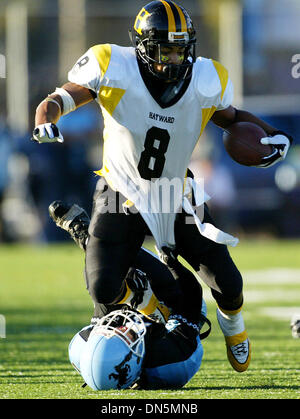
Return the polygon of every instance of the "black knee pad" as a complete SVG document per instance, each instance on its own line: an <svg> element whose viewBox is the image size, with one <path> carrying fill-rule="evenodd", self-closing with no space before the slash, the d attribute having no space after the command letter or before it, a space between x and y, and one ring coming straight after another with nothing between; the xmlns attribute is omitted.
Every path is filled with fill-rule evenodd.
<svg viewBox="0 0 300 419"><path fill-rule="evenodd" d="M214 290L212 290L212 294L216 301L219 307L225 310L234 311L239 309L243 304L243 295L242 291L238 296L233 297L227 296L225 296Z"/></svg>
<svg viewBox="0 0 300 419"><path fill-rule="evenodd" d="M86 267L86 278L88 286L88 290L90 295L95 303L109 304L113 304L121 300L123 295L126 290L125 284L120 277L113 278L111 270L102 269L95 271L89 272Z"/></svg>

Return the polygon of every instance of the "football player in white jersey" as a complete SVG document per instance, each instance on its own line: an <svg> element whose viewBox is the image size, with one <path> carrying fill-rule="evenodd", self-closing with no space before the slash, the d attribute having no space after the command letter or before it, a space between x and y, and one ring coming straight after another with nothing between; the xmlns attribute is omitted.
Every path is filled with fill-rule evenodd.
<svg viewBox="0 0 300 419"><path fill-rule="evenodd" d="M133 265L146 234L151 233L155 240L159 255L169 264L180 255L186 260L209 286L218 305L217 312L218 321L225 337L228 359L235 370L241 372L247 370L250 360L250 346L241 311L243 302L242 278L228 252L227 245L236 245L237 240L214 226L207 209L205 196L193 182L188 183L186 175L191 155L208 121L212 121L221 128L225 128L236 122L253 122L262 127L268 135L263 141L274 146L277 151L265 159L263 166L267 167L285 158L291 142L291 137L271 126L254 115L232 107L233 87L226 69L217 61L195 56L195 32L191 18L184 8L171 1L158 0L145 5L137 15L131 33L133 47L104 44L93 46L80 58L68 75L69 81L46 98L37 108L33 138L37 142L63 142L63 136L55 124L60 117L93 100L98 102L104 118L104 144L102 168L98 173L101 177L97 184L86 252L86 277L90 294L94 302L110 304L120 301L126 293L124 279L129 269ZM188 196L186 189L190 184L194 193L192 203ZM192 204L205 209L199 218Z"/></svg>

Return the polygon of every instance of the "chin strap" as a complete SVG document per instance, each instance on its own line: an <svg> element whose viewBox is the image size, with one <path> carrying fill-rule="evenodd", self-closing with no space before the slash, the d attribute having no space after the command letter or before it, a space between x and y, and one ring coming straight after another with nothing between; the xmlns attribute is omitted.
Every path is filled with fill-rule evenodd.
<svg viewBox="0 0 300 419"><path fill-rule="evenodd" d="M206 317L207 316L201 315L201 320L203 320L205 325L205 322L208 326L208 329L204 332L200 333L200 339L203 340L208 337L211 332L211 324L210 320Z"/></svg>

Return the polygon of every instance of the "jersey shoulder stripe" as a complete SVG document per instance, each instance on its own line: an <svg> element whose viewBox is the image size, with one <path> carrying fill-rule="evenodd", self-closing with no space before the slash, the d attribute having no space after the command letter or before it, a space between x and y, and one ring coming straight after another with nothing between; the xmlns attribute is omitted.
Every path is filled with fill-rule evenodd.
<svg viewBox="0 0 300 419"><path fill-rule="evenodd" d="M68 73L68 80L71 82L89 89L93 91L97 94L99 89L101 78L101 71L97 60L91 48L79 58L73 67Z"/></svg>
<svg viewBox="0 0 300 419"><path fill-rule="evenodd" d="M211 102L216 101L220 102L223 98L229 80L228 71L223 65L218 62L214 60L202 57L198 57L194 66L196 73L196 86L197 90L201 97L205 98L210 98ZM213 105L218 106L218 103L210 103Z"/></svg>
<svg viewBox="0 0 300 419"><path fill-rule="evenodd" d="M106 111L111 115L112 115L126 91L131 72L130 69L130 64L132 61L132 48L118 46L118 45L105 44L103 45L99 45L92 47L93 52L99 64L101 71L101 81L98 96L99 102Z"/></svg>
<svg viewBox="0 0 300 419"><path fill-rule="evenodd" d="M101 72L101 78L102 80L108 68L110 62L111 56L111 45L109 44L102 44L91 47L91 49L94 54L96 59L97 59Z"/></svg>
<svg viewBox="0 0 300 419"><path fill-rule="evenodd" d="M101 82L111 85L115 83L120 84L126 84L128 79L133 76L133 71L137 66L136 61L136 57L134 48L130 47L124 47L113 44L103 44L92 47L92 51L98 63L101 70Z"/></svg>
<svg viewBox="0 0 300 419"><path fill-rule="evenodd" d="M228 75L228 70L220 63L214 60L212 60L214 66L217 72L221 85L221 89L222 89L221 94L221 98L222 100L227 86L229 76Z"/></svg>
<svg viewBox="0 0 300 419"><path fill-rule="evenodd" d="M196 76L196 89L200 99L202 115L202 123L200 135L201 136L207 124L212 117L215 111L218 110L224 109L231 104L233 97L233 93L232 84L229 78L228 71L222 64L215 60L209 59L199 56L195 64Z"/></svg>
<svg viewBox="0 0 300 419"><path fill-rule="evenodd" d="M68 74L68 79L69 81L87 88L94 91L98 97L101 86L118 87L122 89L126 89L132 78L136 77L135 72L137 66L134 48L130 47L122 47L112 44L100 44L93 46L83 55L79 58Z"/></svg>

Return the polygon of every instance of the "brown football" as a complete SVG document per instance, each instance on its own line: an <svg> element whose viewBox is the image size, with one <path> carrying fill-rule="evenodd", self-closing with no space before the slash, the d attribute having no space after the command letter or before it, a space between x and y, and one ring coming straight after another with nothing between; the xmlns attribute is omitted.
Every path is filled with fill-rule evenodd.
<svg viewBox="0 0 300 419"><path fill-rule="evenodd" d="M248 122L237 122L226 128L223 137L223 142L227 152L233 160L242 165L249 166L254 166L258 165L262 162L262 158L270 155L273 151L273 147L270 145L264 145L260 143L260 139L267 136L266 132L256 124Z"/></svg>

